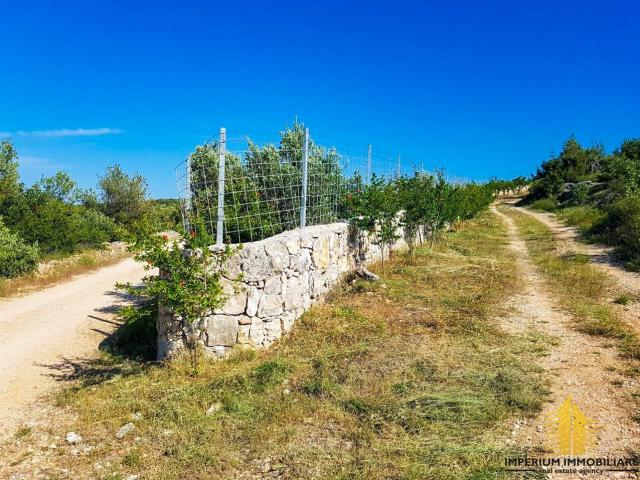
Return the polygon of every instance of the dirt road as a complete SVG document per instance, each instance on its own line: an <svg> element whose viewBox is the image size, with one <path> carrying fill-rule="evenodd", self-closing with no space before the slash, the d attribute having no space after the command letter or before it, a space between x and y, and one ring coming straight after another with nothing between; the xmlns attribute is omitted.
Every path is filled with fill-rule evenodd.
<svg viewBox="0 0 640 480"><path fill-rule="evenodd" d="M550 453L548 449L550 432L545 422L569 395L598 425L597 446L590 453L595 456L625 456L637 449L640 429L632 418L634 410L633 404L630 399L635 391L635 383L619 373L624 364L616 350L605 339L584 334L573 328L571 316L557 305L540 273L531 260L525 243L511 218L494 208L493 212L502 218L508 227L511 248L517 254L519 270L525 281L525 291L512 299L516 314L502 322L504 327L514 333L536 331L557 341L542 361L541 366L550 373L550 398L537 418L517 421L513 428L513 440L516 445L530 447L533 451ZM585 478L579 475L553 474L548 478L566 480ZM607 472L602 478L628 478L629 473L617 473Z"/></svg>
<svg viewBox="0 0 640 480"><path fill-rule="evenodd" d="M556 219L554 215L545 213L532 211L527 209L521 209L519 210L534 217L546 225L555 233L557 237L564 241L574 250L589 256L591 261L615 278L622 287L635 293L640 291L640 274L626 270L621 262L614 257L613 252L613 248L600 244L588 244L580 242L580 233L573 227L564 225Z"/></svg>
<svg viewBox="0 0 640 480"><path fill-rule="evenodd" d="M120 305L130 300L124 295L114 290L115 282L138 282L145 273L142 264L130 259L94 272L76 277L64 283L21 297L0 301L0 437L11 435L18 426L39 416L38 399L71 374L77 361L97 353L100 342L112 333L117 324L114 317Z"/></svg>

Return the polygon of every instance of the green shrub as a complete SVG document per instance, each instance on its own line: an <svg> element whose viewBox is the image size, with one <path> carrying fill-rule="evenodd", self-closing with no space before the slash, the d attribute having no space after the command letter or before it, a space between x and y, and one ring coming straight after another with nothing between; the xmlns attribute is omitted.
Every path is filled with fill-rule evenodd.
<svg viewBox="0 0 640 480"><path fill-rule="evenodd" d="M38 249L36 245L29 245L18 235L12 232L2 223L0 217L0 277L12 278L32 272L36 269L39 257L38 253Z"/></svg>
<svg viewBox="0 0 640 480"><path fill-rule="evenodd" d="M578 182L574 187L571 194L570 204L574 206L579 206L587 204L590 198L590 192L591 190L589 182Z"/></svg>
<svg viewBox="0 0 640 480"><path fill-rule="evenodd" d="M227 298L222 285L222 265L236 251L227 246L222 252L214 252L207 247L214 242L205 232L201 235L184 233L180 243L175 239L172 243L166 235L161 236L148 232L140 232L130 248L135 254L135 259L146 264L151 268L157 268L161 275L149 274L142 279L143 286L134 286L129 283L116 285L121 289L132 295L157 302L168 308L176 317L181 317L182 331L188 346L194 355L193 359L195 363L197 351L198 328L207 313L223 305Z"/></svg>
<svg viewBox="0 0 640 480"><path fill-rule="evenodd" d="M640 266L640 194L624 197L616 202L609 210L607 218L605 222L610 232L611 240L618 244L621 252L630 263L632 267Z"/></svg>
<svg viewBox="0 0 640 480"><path fill-rule="evenodd" d="M89 247L99 247L105 242L115 239L117 235L117 229L113 220L100 212L85 207L80 205L70 204L34 186L28 190L8 208L6 222L29 243L37 243L41 252L46 253L63 252L68 253Z"/></svg>
<svg viewBox="0 0 640 480"><path fill-rule="evenodd" d="M558 206L557 201L553 198L543 198L530 203L531 208L536 210L540 210L550 212L557 210Z"/></svg>
<svg viewBox="0 0 640 480"><path fill-rule="evenodd" d="M568 224L577 227L582 233L588 233L595 225L599 225L607 215L603 210L589 206L579 206L562 209L558 213L558 217Z"/></svg>

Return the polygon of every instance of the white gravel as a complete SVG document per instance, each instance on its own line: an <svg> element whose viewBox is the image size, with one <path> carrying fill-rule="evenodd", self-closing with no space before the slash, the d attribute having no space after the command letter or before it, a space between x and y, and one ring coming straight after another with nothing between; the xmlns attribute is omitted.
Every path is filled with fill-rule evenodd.
<svg viewBox="0 0 640 480"><path fill-rule="evenodd" d="M129 258L121 262L22 297L0 300L0 425L1 437L10 436L20 424L28 423L31 416L37 416L38 410L37 399L50 390L74 370L74 364L98 352L98 345L116 328L115 315L118 305L126 303L126 299L115 291L114 286L117 282L138 282L145 273L143 265Z"/></svg>

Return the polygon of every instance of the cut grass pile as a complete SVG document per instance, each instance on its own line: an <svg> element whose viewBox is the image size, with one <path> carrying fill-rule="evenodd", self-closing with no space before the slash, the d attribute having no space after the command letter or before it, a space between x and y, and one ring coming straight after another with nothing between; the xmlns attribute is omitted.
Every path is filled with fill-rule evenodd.
<svg viewBox="0 0 640 480"><path fill-rule="evenodd" d="M542 223L531 216L507 207L500 207L502 211L512 217L526 242L533 261L550 283L551 289L576 320L577 330L593 335L598 335L619 340L621 349L629 358L640 359L640 341L633 331L619 318L609 299L617 294L613 289L614 283L605 272L590 264L588 256L579 254L563 253L558 250L558 242L552 231ZM627 303L631 300L622 294L618 303Z"/></svg>
<svg viewBox="0 0 640 480"><path fill-rule="evenodd" d="M503 304L518 286L514 259L507 247L507 233L499 219L489 214L448 236L433 250L420 247L414 257L398 253L387 263L380 283L357 282L333 294L329 303L312 308L296 324L292 332L267 351L237 350L224 362L201 361L195 372L189 361L177 361L164 365L144 365L106 354L100 362L89 365L75 388L67 390L57 400L78 419L50 433L63 436L70 429L82 435L85 443L96 446L88 455L71 455L62 447L49 457L49 473L68 468L70 477L116 479L134 473L145 479L273 478L336 479L513 479L515 474L501 470L505 456L519 453L504 440L511 435L506 420L511 417L536 415L547 392L544 376L534 360L545 352L545 340L535 336L515 336L500 330L495 316L507 313ZM133 422L136 430L119 441L113 434L126 422ZM20 461L28 469L29 458Z"/></svg>

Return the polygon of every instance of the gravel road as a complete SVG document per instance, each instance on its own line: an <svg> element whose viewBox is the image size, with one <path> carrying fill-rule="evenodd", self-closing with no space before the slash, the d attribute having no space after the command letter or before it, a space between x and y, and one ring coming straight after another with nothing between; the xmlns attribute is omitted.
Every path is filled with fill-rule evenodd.
<svg viewBox="0 0 640 480"><path fill-rule="evenodd" d="M0 301L0 433L0 437L12 434L19 425L38 415L38 399L70 375L78 362L98 353L99 344L112 333L117 325L115 315L119 306L130 300L113 288L116 282L139 282L145 273L143 265L130 258L116 264L72 279L49 288L20 297Z"/></svg>

